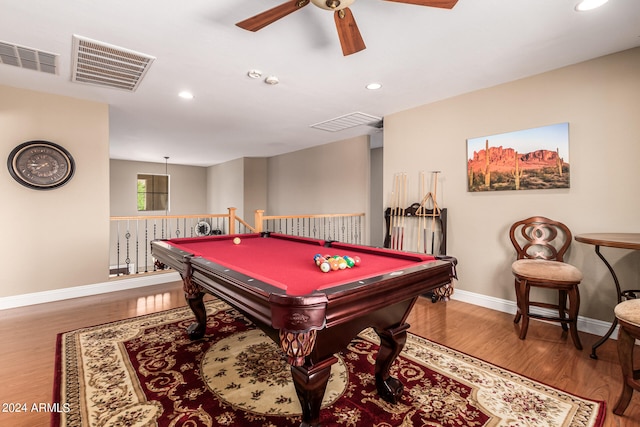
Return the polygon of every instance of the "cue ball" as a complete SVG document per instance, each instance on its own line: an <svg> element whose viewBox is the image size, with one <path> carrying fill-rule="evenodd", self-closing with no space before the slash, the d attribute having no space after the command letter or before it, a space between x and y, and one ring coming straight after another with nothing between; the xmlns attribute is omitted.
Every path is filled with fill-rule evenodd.
<svg viewBox="0 0 640 427"><path fill-rule="evenodd" d="M237 245L241 243L241 239L239 237L235 237L233 240L233 243Z"/></svg>

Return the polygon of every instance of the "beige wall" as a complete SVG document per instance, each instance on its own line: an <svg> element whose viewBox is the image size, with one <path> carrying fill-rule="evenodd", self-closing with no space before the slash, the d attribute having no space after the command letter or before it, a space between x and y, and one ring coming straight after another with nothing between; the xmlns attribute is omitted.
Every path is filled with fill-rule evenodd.
<svg viewBox="0 0 640 427"><path fill-rule="evenodd" d="M18 184L9 174L6 166L0 167L0 193L2 197L0 216L5 244L1 245L0 254L3 278L0 282L0 297L38 292L102 282L108 279L109 183L109 137L108 106L104 104L0 86L0 155L4 163L14 147L25 141L41 139L58 143L70 152L76 163L75 177L64 186L50 191L36 191Z"/></svg>
<svg viewBox="0 0 640 427"><path fill-rule="evenodd" d="M165 163L136 162L121 160L110 160L110 216L163 215L166 211L153 211L137 212L137 175L143 173L160 175L165 174ZM203 214L208 213L206 200L207 188L207 168L202 167L167 164L166 169L170 177L170 204L169 215Z"/></svg>
<svg viewBox="0 0 640 427"><path fill-rule="evenodd" d="M383 192L384 181L383 170L383 161L384 155L382 146L370 150L370 177L369 181L371 189L370 194L370 201L368 213L369 233L370 238L369 245L376 246L382 247L384 243L385 226L384 219L384 209L385 211Z"/></svg>
<svg viewBox="0 0 640 427"><path fill-rule="evenodd" d="M273 215L318 213L342 213L365 212L368 204L369 172L369 152L368 137L362 136L269 158L268 167L268 214Z"/></svg>
<svg viewBox="0 0 640 427"><path fill-rule="evenodd" d="M369 204L369 143L367 135L268 158L268 198L267 215L307 214L316 213L328 214L333 213L367 213ZM363 224L363 242L368 242L367 224Z"/></svg>
<svg viewBox="0 0 640 427"><path fill-rule="evenodd" d="M364 136L269 158L250 158L238 159L208 168L207 176L208 208L211 213L226 212L227 207L236 207L238 215L250 224L254 225L254 213L256 209L265 210L265 215L287 215L319 213L346 213L367 212L369 197L369 146L368 137Z"/></svg>
<svg viewBox="0 0 640 427"><path fill-rule="evenodd" d="M225 213L229 207L233 207L237 208L237 215L244 219L244 159L238 159L207 168L207 208L209 213Z"/></svg>
<svg viewBox="0 0 640 427"><path fill-rule="evenodd" d="M267 170L268 166L268 158L244 158L244 187L243 214L242 218L251 225L255 225L254 223L255 211L259 209L262 210L266 209L268 199L267 180L268 174Z"/></svg>
<svg viewBox="0 0 640 427"><path fill-rule="evenodd" d="M448 253L459 258L459 289L507 300L514 300L513 280L509 269L514 255L507 234L511 222L533 215L543 215L565 222L575 234L590 232L640 232L640 199L637 187L640 175L640 48L631 50L391 115L385 118L384 141L384 194L388 205L394 173L408 172L410 191L416 190L419 171L441 170L438 203L448 209L449 219ZM570 143L571 188L562 190L474 193L466 192L466 139L554 124L569 121ZM567 260L582 269L585 276L581 290L581 316L611 321L615 295L610 277L591 247L574 241ZM640 252L604 249L619 272L625 287L639 289Z"/></svg>

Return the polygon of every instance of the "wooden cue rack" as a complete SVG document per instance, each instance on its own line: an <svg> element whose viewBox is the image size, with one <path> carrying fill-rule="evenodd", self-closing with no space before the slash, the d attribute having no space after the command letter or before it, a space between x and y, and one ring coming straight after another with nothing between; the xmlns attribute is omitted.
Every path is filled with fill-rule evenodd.
<svg viewBox="0 0 640 427"><path fill-rule="evenodd" d="M385 210L384 216L386 228L385 239L383 244L385 248L391 248L392 228L391 221L392 217L402 217L408 221L424 221L425 217L429 222L433 219L439 224L439 246L435 248L432 255L446 255L447 249L447 208L437 208L434 216L434 209L421 208L420 203L413 203L407 208L403 209L399 207L394 209L390 207Z"/></svg>

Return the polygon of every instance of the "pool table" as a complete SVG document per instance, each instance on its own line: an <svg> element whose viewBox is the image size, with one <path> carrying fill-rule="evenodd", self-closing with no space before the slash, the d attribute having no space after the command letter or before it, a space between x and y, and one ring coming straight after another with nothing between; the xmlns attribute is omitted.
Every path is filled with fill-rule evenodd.
<svg viewBox="0 0 640 427"><path fill-rule="evenodd" d="M455 274L455 259L394 251L386 249L271 233L249 234L154 240L151 244L152 254L158 264L176 269L182 277L185 296L197 320L186 330L192 340L204 337L206 326L206 312L203 301L204 292L210 293L229 303L254 322L284 350L291 366L292 377L302 408L302 426L319 426L320 408L332 365L337 361L335 354L345 349L352 339L365 328L372 327L380 337L381 343L375 366L376 389L385 401L395 403L402 393L403 385L399 380L390 376L390 368L405 344L408 327L407 317L418 296L450 283ZM315 254L360 257L360 263L352 267L323 273L314 261Z"/></svg>

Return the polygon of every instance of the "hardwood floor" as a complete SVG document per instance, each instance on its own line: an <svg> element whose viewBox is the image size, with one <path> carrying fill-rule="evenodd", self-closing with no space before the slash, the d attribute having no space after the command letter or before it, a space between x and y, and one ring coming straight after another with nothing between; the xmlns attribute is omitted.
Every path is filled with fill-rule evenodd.
<svg viewBox="0 0 640 427"><path fill-rule="evenodd" d="M430 300L420 299L410 315L411 332L547 384L584 397L607 401L607 414L604 426L640 426L640 393L636 392L623 418L612 414L612 410L621 389L621 377L615 342L611 339L598 349L599 360L589 358L591 346L599 337L580 333L585 350L577 351L570 339L558 326L532 320L526 341L519 340L511 315L456 301L432 304ZM0 405L0 426L28 427L49 426L50 413L30 411L33 404L50 403L52 395L55 342L58 333L185 305L180 282L9 310L0 311ZM11 404L26 404L28 412L18 413L3 412Z"/></svg>

